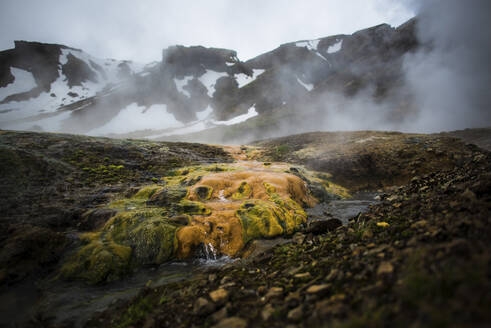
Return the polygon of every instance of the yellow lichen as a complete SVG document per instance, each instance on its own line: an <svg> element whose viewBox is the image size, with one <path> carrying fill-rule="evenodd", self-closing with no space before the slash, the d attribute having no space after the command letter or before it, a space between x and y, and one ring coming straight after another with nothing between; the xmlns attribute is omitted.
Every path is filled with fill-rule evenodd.
<svg viewBox="0 0 491 328"><path fill-rule="evenodd" d="M245 198L249 198L252 193L252 189L249 184L245 181L242 181L240 185L236 192L231 196L232 199L237 200L243 199Z"/></svg>

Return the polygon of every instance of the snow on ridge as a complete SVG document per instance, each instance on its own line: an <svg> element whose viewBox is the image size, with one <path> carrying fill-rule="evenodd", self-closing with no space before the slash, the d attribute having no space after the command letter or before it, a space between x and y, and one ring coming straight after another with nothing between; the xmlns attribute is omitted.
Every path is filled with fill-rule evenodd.
<svg viewBox="0 0 491 328"><path fill-rule="evenodd" d="M243 73L236 74L235 77L237 84L238 82L238 87L241 88L246 85L254 81L257 77L263 73L264 73L265 69L253 69L253 73L252 77L247 75Z"/></svg>
<svg viewBox="0 0 491 328"><path fill-rule="evenodd" d="M5 87L0 88L0 101L6 98L7 96L20 93L29 91L36 87L37 85L33 75L31 72L21 69L13 67L10 67L10 72L14 77L14 81Z"/></svg>
<svg viewBox="0 0 491 328"><path fill-rule="evenodd" d="M300 47L305 47L309 50L318 52L317 51L318 45L320 41L320 39L316 39L314 40L310 40L297 42L296 41L295 46Z"/></svg>
<svg viewBox="0 0 491 328"><path fill-rule="evenodd" d="M310 51L312 51L318 56L325 61L328 61L325 57L320 54L318 50L318 45L320 41L320 39L316 39L314 40L300 41L295 43L295 46L300 47L305 47Z"/></svg>
<svg viewBox="0 0 491 328"><path fill-rule="evenodd" d="M133 132L141 130L152 129L156 130L161 129L175 128L182 127L183 123L179 122L172 113L169 113L165 104L156 104L147 108L144 106L140 106L136 103L132 103L123 109L105 125L92 130L87 133L88 135L99 136L114 133L120 134Z"/></svg>
<svg viewBox="0 0 491 328"><path fill-rule="evenodd" d="M341 50L343 41L342 39L338 41L335 44L328 47L327 52L329 54L335 53Z"/></svg>
<svg viewBox="0 0 491 328"><path fill-rule="evenodd" d="M218 72L211 70L207 69L205 73L197 79L207 88L209 96L212 97L215 91L215 85L217 80L221 77L223 77L229 75L225 72Z"/></svg>
<svg viewBox="0 0 491 328"><path fill-rule="evenodd" d="M175 78L174 79L175 84L179 92L183 94L189 98L191 97L191 95L188 91L183 89L184 86L187 85L188 82L193 79L193 76L186 76L181 79Z"/></svg>
<svg viewBox="0 0 491 328"><path fill-rule="evenodd" d="M258 114L255 108L255 104L253 106L249 108L247 113L245 114L239 115L229 120L225 121L212 121L213 124L220 125L232 125L244 122L253 117L257 116Z"/></svg>
<svg viewBox="0 0 491 328"><path fill-rule="evenodd" d="M297 81L305 88L310 92L314 87L314 85L313 84L309 84L304 82L298 77L297 76Z"/></svg>

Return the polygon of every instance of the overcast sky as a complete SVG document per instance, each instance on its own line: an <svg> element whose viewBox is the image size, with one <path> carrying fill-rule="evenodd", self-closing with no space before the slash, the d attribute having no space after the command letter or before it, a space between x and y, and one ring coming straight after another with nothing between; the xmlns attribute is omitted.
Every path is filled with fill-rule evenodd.
<svg viewBox="0 0 491 328"><path fill-rule="evenodd" d="M213 46L237 50L239 59L245 60L272 49L283 43L304 39L311 39L336 34L349 34L361 29L385 22L395 27L413 16L414 12L403 5L408 1L384 0L249 0L243 1L225 0L22 0L0 0L0 50L12 48L14 40L28 40L63 44L82 49L95 56L148 62L161 59L161 49L173 44Z"/></svg>

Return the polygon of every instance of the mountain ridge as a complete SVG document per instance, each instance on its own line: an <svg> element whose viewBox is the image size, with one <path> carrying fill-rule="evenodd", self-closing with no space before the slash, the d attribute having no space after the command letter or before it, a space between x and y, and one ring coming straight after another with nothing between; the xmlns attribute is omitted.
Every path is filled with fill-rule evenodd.
<svg viewBox="0 0 491 328"><path fill-rule="evenodd" d="M382 24L347 35L337 35L311 40L291 42L244 62L239 60L235 50L216 48L173 46L163 49L161 62L144 65L130 62L98 59L80 50L62 45L21 41L15 42L15 48L0 52L3 64L0 71L0 127L10 129L79 133L93 135L110 135L116 137L135 135L161 140L214 128L220 130L232 119L241 115L247 120L254 116L261 117L271 112L301 114L315 109L316 104L325 103L324 96L334 93L350 98L366 92L375 102L388 103L392 109L389 115L398 116L400 120L411 113L410 97L402 91L403 77L402 61L405 54L419 47L415 31L416 19L412 19L396 28ZM35 84L31 90L10 94L6 90L22 83L21 77L16 85L12 69L27 80L31 74ZM33 67L19 61L23 58L33 58ZM224 138L219 136L218 141L225 142ZM283 118L277 114L280 123Z"/></svg>

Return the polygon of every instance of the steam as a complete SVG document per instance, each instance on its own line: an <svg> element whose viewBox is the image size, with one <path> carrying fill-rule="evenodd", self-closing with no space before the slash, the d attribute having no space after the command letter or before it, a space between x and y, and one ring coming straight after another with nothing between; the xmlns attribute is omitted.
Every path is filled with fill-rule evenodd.
<svg viewBox="0 0 491 328"><path fill-rule="evenodd" d="M491 28L489 28L489 14L491 10L491 2L486 0L471 0L467 1L453 0L418 0L413 3L419 13L418 22L418 37L423 46L421 51L406 56L404 65L408 89L414 94L419 114L416 120L407 124L407 130L427 132L491 126L491 93L489 89L491 82Z"/></svg>
<svg viewBox="0 0 491 328"><path fill-rule="evenodd" d="M400 87L392 88L387 98L380 102L373 96L376 92L374 84L365 88L354 96L347 96L342 92L330 90L306 104L297 104L295 110L305 113L303 121L287 122L281 125L271 137L318 130L329 131L358 130L390 130L429 133L479 127L491 126L491 93L488 89L491 85L491 31L487 15L491 10L491 2L486 0L461 1L457 0L417 0L408 4L417 12L416 30L419 46L416 52L409 52L402 59L402 79ZM364 64L351 66L350 71L359 73L365 69Z"/></svg>

